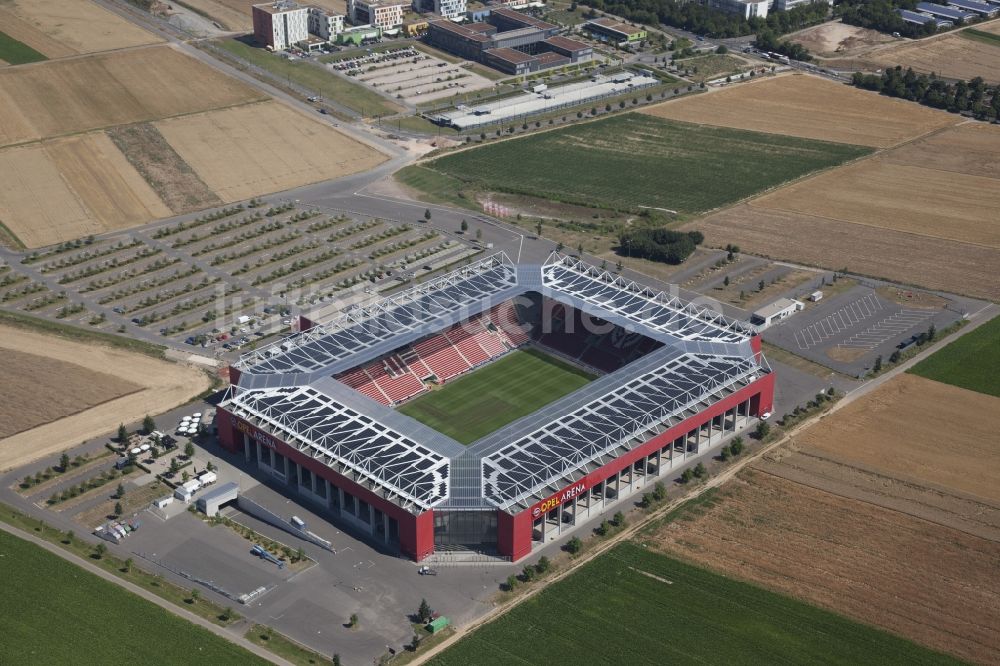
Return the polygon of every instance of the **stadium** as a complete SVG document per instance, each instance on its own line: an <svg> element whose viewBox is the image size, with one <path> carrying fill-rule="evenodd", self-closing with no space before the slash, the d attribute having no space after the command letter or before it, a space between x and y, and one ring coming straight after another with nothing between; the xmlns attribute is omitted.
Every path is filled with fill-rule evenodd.
<svg viewBox="0 0 1000 666"><path fill-rule="evenodd" d="M759 339L744 325L556 252L542 264L518 264L501 252L427 282L373 302L351 306L319 325L303 319L300 333L244 355L231 369L232 385L216 413L222 446L297 491L304 500L394 551L420 562L435 552L474 551L516 561L672 472L707 455L772 408L774 376L760 352Z"/></svg>

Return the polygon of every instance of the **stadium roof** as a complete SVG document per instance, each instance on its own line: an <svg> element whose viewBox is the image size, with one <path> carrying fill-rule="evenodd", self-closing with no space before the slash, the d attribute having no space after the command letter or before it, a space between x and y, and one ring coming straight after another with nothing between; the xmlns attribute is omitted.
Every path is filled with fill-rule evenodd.
<svg viewBox="0 0 1000 666"><path fill-rule="evenodd" d="M244 356L237 365L242 373L222 407L412 512L439 506L505 509L528 502L546 489L567 484L616 451L638 445L654 429L668 427L770 371L754 354L748 341L753 331L716 313L591 266L579 260L555 253L543 264L514 264L501 252L405 291L342 311L329 322ZM590 315L664 342L664 346L466 447L411 418L371 400L332 378L337 373L380 357L521 294L532 291L569 304Z"/></svg>

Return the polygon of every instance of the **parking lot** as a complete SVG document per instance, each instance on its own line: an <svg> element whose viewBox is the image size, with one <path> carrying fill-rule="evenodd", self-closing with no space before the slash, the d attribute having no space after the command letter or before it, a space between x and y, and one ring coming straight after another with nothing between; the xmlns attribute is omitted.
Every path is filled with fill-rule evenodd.
<svg viewBox="0 0 1000 666"><path fill-rule="evenodd" d="M897 289L873 283L869 285L858 284L843 292L814 304L767 329L763 335L765 341L848 375L857 377L870 369L878 355L886 361L899 345L913 336L926 331L933 324L939 331L960 319L963 313L975 308L975 302L965 299L933 295L933 302L927 300L912 305L889 298Z"/></svg>
<svg viewBox="0 0 1000 666"><path fill-rule="evenodd" d="M266 336L291 330L293 309L300 310L357 292L378 292L398 285L400 279L416 276L462 259L477 250L461 239L411 223L356 217L337 212L260 202L255 206L237 206L211 211L190 222L164 225L73 245L51 248L27 255L21 264L0 267L0 306L101 330L118 331L107 316L111 312L127 319L140 337L168 339L224 353Z"/></svg>
<svg viewBox="0 0 1000 666"><path fill-rule="evenodd" d="M451 63L411 47L404 47L397 50L371 54L351 60L338 61L327 66L340 72L383 93L409 104L415 105L458 94L467 93L491 87L492 82L459 63Z"/></svg>

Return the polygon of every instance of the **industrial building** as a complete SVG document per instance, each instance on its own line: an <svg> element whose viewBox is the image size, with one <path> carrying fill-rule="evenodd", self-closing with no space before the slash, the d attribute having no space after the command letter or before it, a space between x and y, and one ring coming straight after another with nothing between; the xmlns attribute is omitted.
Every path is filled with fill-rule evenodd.
<svg viewBox="0 0 1000 666"><path fill-rule="evenodd" d="M762 331L773 324L790 316L796 312L803 310L804 304L798 300L786 298L782 298L755 311L750 318L750 323L757 327L757 331Z"/></svg>
<svg viewBox="0 0 1000 666"><path fill-rule="evenodd" d="M501 252L433 280L367 304L357 304L319 325L303 319L305 331L247 354L231 368L232 386L215 414L221 446L287 487L331 519L419 562L436 551L467 549L516 560L683 467L712 454L722 443L772 409L774 376L761 353L759 337L742 324L556 252L541 264L515 264ZM536 345L601 375L582 388L466 446L392 408L429 389L429 383L445 383L525 345ZM587 319L600 324L599 334L585 331ZM547 315L564 324L560 328L543 325Z"/></svg>
<svg viewBox="0 0 1000 666"><path fill-rule="evenodd" d="M646 30L608 17L603 17L586 22L582 27L592 38L621 47L640 42L646 38L647 34Z"/></svg>
<svg viewBox="0 0 1000 666"><path fill-rule="evenodd" d="M898 9L897 11L903 20L909 23L920 25L928 23L935 23L937 29L953 27L954 24L951 20L936 18L927 14L920 13L902 9Z"/></svg>
<svg viewBox="0 0 1000 666"><path fill-rule="evenodd" d="M811 4L821 2L831 6L833 5L833 0L774 0L773 6L772 8L779 11L786 11L802 5Z"/></svg>
<svg viewBox="0 0 1000 666"><path fill-rule="evenodd" d="M557 35L559 27L507 8L492 9L486 18L486 22L459 24L449 20L430 21L426 39L432 45L465 58L486 64L509 74L523 74L553 67L589 60L593 52L592 46Z"/></svg>
<svg viewBox="0 0 1000 666"><path fill-rule="evenodd" d="M974 13L961 10L934 3L926 2L918 2L916 6L917 11L936 17L941 18L955 22L958 21L967 21L977 17Z"/></svg>

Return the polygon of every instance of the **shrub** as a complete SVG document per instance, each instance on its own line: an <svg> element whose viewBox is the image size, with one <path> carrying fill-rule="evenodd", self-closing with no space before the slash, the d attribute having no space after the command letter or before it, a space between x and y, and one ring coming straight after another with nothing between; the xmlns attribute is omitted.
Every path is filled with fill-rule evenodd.
<svg viewBox="0 0 1000 666"><path fill-rule="evenodd" d="M620 510L614 514L612 519L612 523L616 528L620 528L625 526L626 522L624 514Z"/></svg>
<svg viewBox="0 0 1000 666"><path fill-rule="evenodd" d="M571 554L575 554L579 552L582 548L582 542L579 538L574 536L566 543L565 548L566 551Z"/></svg>
<svg viewBox="0 0 1000 666"><path fill-rule="evenodd" d="M693 473L696 478L702 478L707 475L707 471L703 464L704 463L699 462L694 469Z"/></svg>
<svg viewBox="0 0 1000 666"><path fill-rule="evenodd" d="M542 556L537 563L535 568L539 574L543 574L547 572L551 567L551 562L546 556Z"/></svg>

